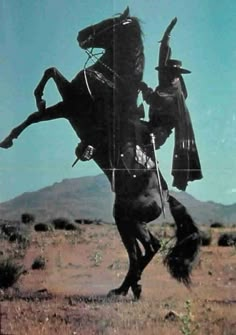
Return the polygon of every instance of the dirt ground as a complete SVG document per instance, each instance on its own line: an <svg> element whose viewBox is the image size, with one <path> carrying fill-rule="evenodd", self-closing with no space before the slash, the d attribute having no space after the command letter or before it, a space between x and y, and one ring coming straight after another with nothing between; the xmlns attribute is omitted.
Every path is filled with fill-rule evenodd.
<svg viewBox="0 0 236 335"><path fill-rule="evenodd" d="M195 334L202 335L236 335L236 247L218 247L216 242L219 234L223 230L212 230L213 240L210 246L202 247L198 263L192 275L193 284L190 290L172 279L162 263L162 254L157 254L144 273L142 278L143 292L140 301L134 301L131 293L126 297L111 299L105 298L108 291L118 286L124 277L128 266L127 256L115 226L106 224L93 224L89 225L81 225L79 231L72 231L56 230L48 232L36 232L32 229L29 247L21 251L16 243L9 243L1 239L1 247L4 252L18 254L18 259L24 266L26 270L14 287L0 291L0 320L1 334L23 335L27 334L40 335L73 335L111 334L134 335L176 335L180 334L189 335ZM43 256L46 260L46 268L39 270L32 270L31 266L36 256Z"/></svg>

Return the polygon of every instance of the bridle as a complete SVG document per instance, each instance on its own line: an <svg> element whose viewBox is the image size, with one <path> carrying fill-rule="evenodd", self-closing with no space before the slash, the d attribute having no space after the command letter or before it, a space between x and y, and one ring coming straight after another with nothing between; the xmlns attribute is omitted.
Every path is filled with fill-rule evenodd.
<svg viewBox="0 0 236 335"><path fill-rule="evenodd" d="M85 62L83 69L85 81L89 94L94 101L94 98L91 90L89 85L86 71L86 67L90 59L91 60L92 60L94 64L98 62L106 69L113 74L113 76L117 78L122 81L123 80L121 76L113 69L103 62L98 56L104 54L104 52L97 53L93 53L93 48L91 48L91 51L87 49L85 51L88 57L86 61ZM121 20L118 22L103 29L97 33L96 32L94 28L94 26L92 26L92 32L93 30L92 36L90 35L88 39L93 40L95 35L99 35L111 29L114 31L115 27L117 26L130 24L132 21L132 19L128 18Z"/></svg>

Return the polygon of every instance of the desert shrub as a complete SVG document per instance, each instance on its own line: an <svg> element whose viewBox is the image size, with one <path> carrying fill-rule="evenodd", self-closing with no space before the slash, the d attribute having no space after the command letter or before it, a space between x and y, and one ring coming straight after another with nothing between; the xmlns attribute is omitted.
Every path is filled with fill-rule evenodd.
<svg viewBox="0 0 236 335"><path fill-rule="evenodd" d="M94 221L96 220L86 219L75 219L75 222L81 224L90 224L97 223L98 220Z"/></svg>
<svg viewBox="0 0 236 335"><path fill-rule="evenodd" d="M8 224L4 224L2 227L2 231L5 235L9 237L10 235L11 237L11 234L15 233L19 230L18 229L16 225Z"/></svg>
<svg viewBox="0 0 236 335"><path fill-rule="evenodd" d="M68 223L65 227L66 230L78 230L78 228L77 224L73 223Z"/></svg>
<svg viewBox="0 0 236 335"><path fill-rule="evenodd" d="M28 229L25 228L25 226L20 225L6 224L2 226L2 231L6 237L10 242L16 242L19 244L21 244L21 246L26 247L29 245L29 233Z"/></svg>
<svg viewBox="0 0 236 335"><path fill-rule="evenodd" d="M202 246L207 246L211 244L212 238L212 234L210 230L210 229L202 229L198 232L200 233L201 242Z"/></svg>
<svg viewBox="0 0 236 335"><path fill-rule="evenodd" d="M68 219L64 218L55 218L57 219L53 219L52 222L53 225L55 229L66 229L66 226L71 223L70 222Z"/></svg>
<svg viewBox="0 0 236 335"><path fill-rule="evenodd" d="M10 259L5 259L7 260L1 260L0 263L0 288L7 288L13 286L18 280L20 276L23 272L22 270L22 266L19 265L15 263Z"/></svg>
<svg viewBox="0 0 236 335"><path fill-rule="evenodd" d="M30 242L29 238L26 233L20 232L14 232L16 233L12 233L9 237L9 241L12 242L18 242L16 243L21 244L21 246L25 247L25 248L29 246Z"/></svg>
<svg viewBox="0 0 236 335"><path fill-rule="evenodd" d="M51 225L46 223L38 223L34 225L34 230L38 232L44 232L51 231L53 229Z"/></svg>
<svg viewBox="0 0 236 335"><path fill-rule="evenodd" d="M236 233L230 232L232 233L225 233L220 235L218 241L218 245L221 246L236 246Z"/></svg>
<svg viewBox="0 0 236 335"><path fill-rule="evenodd" d="M93 224L94 222L94 220L88 219L84 219L83 222L84 220L84 224Z"/></svg>
<svg viewBox="0 0 236 335"><path fill-rule="evenodd" d="M224 228L224 225L222 223L216 222L214 223L212 223L210 227L213 228Z"/></svg>
<svg viewBox="0 0 236 335"><path fill-rule="evenodd" d="M33 270L38 269L44 269L46 265L46 262L44 257L43 256L39 256L35 258L33 262L31 267Z"/></svg>
<svg viewBox="0 0 236 335"><path fill-rule="evenodd" d="M21 222L26 224L29 223L33 223L35 220L35 216L33 214L27 213L23 213L21 216Z"/></svg>
<svg viewBox="0 0 236 335"><path fill-rule="evenodd" d="M83 224L83 219L75 219L75 222L79 224Z"/></svg>
<svg viewBox="0 0 236 335"><path fill-rule="evenodd" d="M99 225L103 224L104 223L102 219L95 219L94 222L94 224Z"/></svg>

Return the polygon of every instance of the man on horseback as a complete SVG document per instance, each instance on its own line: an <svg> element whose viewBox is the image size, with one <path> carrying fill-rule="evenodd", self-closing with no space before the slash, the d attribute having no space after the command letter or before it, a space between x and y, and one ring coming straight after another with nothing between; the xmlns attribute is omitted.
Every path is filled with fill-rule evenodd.
<svg viewBox="0 0 236 335"><path fill-rule="evenodd" d="M155 69L158 70L159 84L154 91L146 85L143 81L140 86L144 100L150 105L149 112L149 121L148 126L155 135L156 139L156 150L161 147L175 128L175 143L172 167L172 174L174 178L173 185L181 190L185 190L189 181L191 181L202 178L201 168L191 120L189 112L185 103L187 96L187 90L183 79L182 74L189 74L191 71L181 68L182 64L180 60L171 59L171 50L169 43L170 33L177 21L176 17L171 22L167 28L160 43L159 64Z"/></svg>
<svg viewBox="0 0 236 335"><path fill-rule="evenodd" d="M0 147L7 149L13 145L13 141L28 127L35 123L63 118L69 121L81 142L76 151L76 158L84 161L92 158L107 176L115 193L113 214L120 236L129 256L129 267L126 275L120 286L110 291L109 296L126 295L131 287L135 299L139 299L142 290L139 281L144 270L162 245L145 224L158 218L162 211L159 196L167 187L161 179L155 154L155 136L152 134L156 128L159 135L161 124L158 110L163 103L157 102L151 97L162 93L167 96L163 101L170 103L176 120L163 123L161 127L169 133L174 126L176 136L175 167L185 161L181 154L185 155L191 161L187 167L191 173L187 177L181 175L182 169L175 179L175 185L184 188L186 181L200 178L200 165L197 154L190 118L184 103L184 84L180 72L171 79L168 75L169 67L178 69L180 64L169 60L168 36L176 21L172 22L168 28L161 44L159 77L161 77L159 89L154 92L149 90L145 84L139 85L142 79L144 60L142 33L139 20L129 15L129 7L121 15L107 19L81 30L78 36L78 42L83 49L103 48L105 53L90 66L83 68L70 83L56 68L50 68L45 71L35 91L36 102L38 111L30 115L20 124L0 143ZM197 227L184 206L170 194L168 201L171 213L176 224L176 239L166 255L164 262L172 276L179 281L188 285L192 282L190 276L200 245L200 236ZM47 108L42 98L45 86L49 79L53 79L62 98L60 102ZM150 106L150 122L142 121L142 109L137 108L136 103L140 85ZM161 120L168 109L164 104ZM195 165L199 176L192 174ZM181 108L175 104L181 104Z"/></svg>

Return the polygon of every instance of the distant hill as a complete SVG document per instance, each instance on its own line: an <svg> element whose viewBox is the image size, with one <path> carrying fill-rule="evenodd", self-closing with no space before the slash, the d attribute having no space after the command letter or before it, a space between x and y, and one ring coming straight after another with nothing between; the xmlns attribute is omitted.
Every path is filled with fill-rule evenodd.
<svg viewBox="0 0 236 335"><path fill-rule="evenodd" d="M0 219L13 220L20 219L22 212L29 212L35 215L37 220L45 221L57 217L64 217L72 219L79 219L83 218L94 219L100 219L107 222L113 222L112 211L114 195L111 191L110 184L102 173L101 175L69 179L64 180L47 187L34 192L27 192L7 202L0 203ZM224 205L212 202L201 202L185 192L172 192L174 196L184 204L190 212L193 217L197 222L209 224L213 222L228 223L236 223L236 204L230 205ZM173 221L168 209L165 221ZM163 216L157 221L164 221Z"/></svg>

